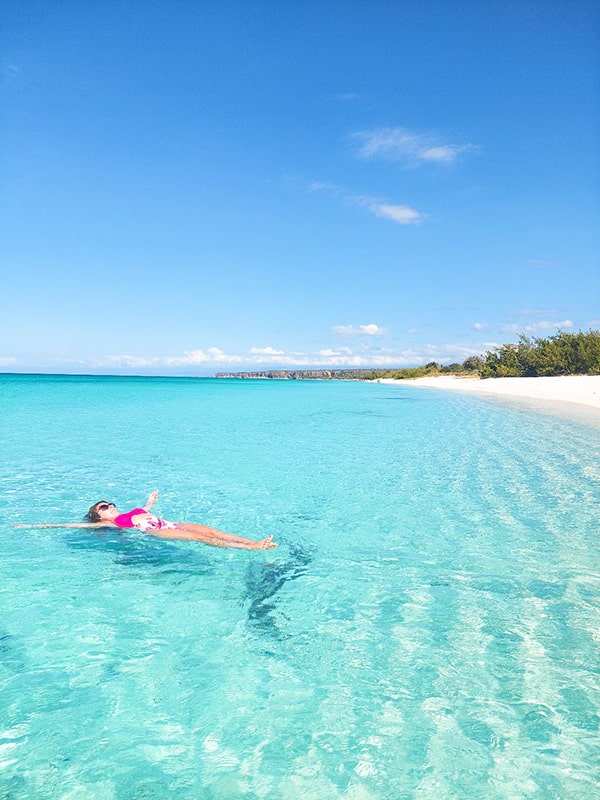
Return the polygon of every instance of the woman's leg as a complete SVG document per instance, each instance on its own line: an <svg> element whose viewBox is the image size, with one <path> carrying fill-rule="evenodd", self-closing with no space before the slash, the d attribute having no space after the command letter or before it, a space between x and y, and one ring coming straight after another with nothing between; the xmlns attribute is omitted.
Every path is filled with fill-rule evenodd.
<svg viewBox="0 0 600 800"><path fill-rule="evenodd" d="M263 540L258 541L223 532L197 523L177 522L178 529L163 529L147 532L166 538L200 541L208 545L220 547L229 547L243 549L269 549L278 546L272 540L272 535Z"/></svg>

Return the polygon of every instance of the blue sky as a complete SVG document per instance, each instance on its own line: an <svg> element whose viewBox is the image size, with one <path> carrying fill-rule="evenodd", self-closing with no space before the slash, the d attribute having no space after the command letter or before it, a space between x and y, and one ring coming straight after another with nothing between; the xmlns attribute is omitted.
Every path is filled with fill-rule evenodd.
<svg viewBox="0 0 600 800"><path fill-rule="evenodd" d="M11 371L209 375L217 371L295 367L400 366L461 360L526 333L537 336L600 327L598 192L598 64L600 11L588 0L339 0L69 1L5 0L2 12L2 54L0 370Z"/></svg>

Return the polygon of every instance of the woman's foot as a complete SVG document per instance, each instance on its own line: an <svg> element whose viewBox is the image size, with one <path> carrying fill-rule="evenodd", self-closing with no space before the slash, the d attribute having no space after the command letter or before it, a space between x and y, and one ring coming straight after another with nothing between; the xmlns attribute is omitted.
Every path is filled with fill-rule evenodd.
<svg viewBox="0 0 600 800"><path fill-rule="evenodd" d="M273 540L273 536L271 535L266 538L262 540L255 543L255 547L252 549L267 549L276 548L277 544Z"/></svg>

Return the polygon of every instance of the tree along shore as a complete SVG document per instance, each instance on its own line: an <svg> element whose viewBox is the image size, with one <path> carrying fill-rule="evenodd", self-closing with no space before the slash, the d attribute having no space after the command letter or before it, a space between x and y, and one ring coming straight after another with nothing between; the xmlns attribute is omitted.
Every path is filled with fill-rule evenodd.
<svg viewBox="0 0 600 800"><path fill-rule="evenodd" d="M306 380L375 380L383 378L402 379L411 379L441 375L471 376L483 378L506 377L533 377L583 374L600 375L600 330L591 330L586 332L566 333L561 331L547 338L528 337L521 333L517 343L505 344L479 356L469 356L464 362L442 365L434 361L419 367L394 369L357 369L271 370L251 372L217 373L216 378Z"/></svg>

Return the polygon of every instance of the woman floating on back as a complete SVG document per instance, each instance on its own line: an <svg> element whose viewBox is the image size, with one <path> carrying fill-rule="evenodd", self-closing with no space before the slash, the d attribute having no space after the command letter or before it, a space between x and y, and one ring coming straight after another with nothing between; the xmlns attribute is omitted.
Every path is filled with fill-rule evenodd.
<svg viewBox="0 0 600 800"><path fill-rule="evenodd" d="M268 549L277 547L270 536L260 541L254 540L223 532L200 524L187 522L170 522L150 513L151 508L158 498L158 491L153 491L149 496L144 506L122 514L118 510L113 502L99 501L90 508L86 516L87 522L79 523L23 525L16 525L12 527L57 528L96 528L101 527L134 528L160 538L198 541L216 547L250 549Z"/></svg>

